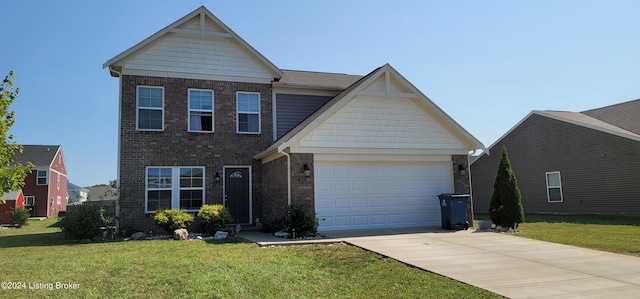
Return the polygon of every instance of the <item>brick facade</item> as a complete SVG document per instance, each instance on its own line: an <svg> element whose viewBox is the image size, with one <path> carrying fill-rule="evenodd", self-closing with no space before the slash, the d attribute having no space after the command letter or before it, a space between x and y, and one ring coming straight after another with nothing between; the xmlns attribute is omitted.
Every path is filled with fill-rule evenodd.
<svg viewBox="0 0 640 299"><path fill-rule="evenodd" d="M217 171L222 176L223 166L252 166L253 219L260 216L262 209L262 166L260 162L253 159L253 155L267 148L272 142L272 89L270 84L244 83L220 81L157 77L122 75L122 82L120 148L120 191L122 199L120 210L120 220L123 225L128 224L145 231L156 229L150 215L145 215L145 167L150 166L205 166L205 203L222 203L223 195L223 180L213 181ZM136 131L136 100L137 86L164 86L164 130L159 132ZM188 132L188 88L214 90L214 133ZM236 93L239 91L260 93L261 125L261 134L236 134Z"/></svg>
<svg viewBox="0 0 640 299"><path fill-rule="evenodd" d="M263 164L263 178L264 182L263 197L263 213L264 221L269 222L279 219L284 215L285 209L288 203L287 186L287 157L283 156ZM290 154L291 170L291 202L304 201L311 204L312 209L315 209L314 200L314 187L313 154ZM310 175L306 177L303 170L305 163L310 169Z"/></svg>
<svg viewBox="0 0 640 299"><path fill-rule="evenodd" d="M287 204L287 156L283 156L262 165L262 173L264 185L263 190L263 205L261 222L265 223L269 223L278 219L284 215L284 210Z"/></svg>

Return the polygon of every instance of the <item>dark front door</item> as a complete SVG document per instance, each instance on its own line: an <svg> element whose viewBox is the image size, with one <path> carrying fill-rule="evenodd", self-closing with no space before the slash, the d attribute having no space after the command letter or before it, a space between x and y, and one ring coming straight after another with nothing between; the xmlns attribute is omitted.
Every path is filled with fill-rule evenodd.
<svg viewBox="0 0 640 299"><path fill-rule="evenodd" d="M230 167L224 169L225 205L234 219L234 222L245 223L250 223L250 172L248 167Z"/></svg>

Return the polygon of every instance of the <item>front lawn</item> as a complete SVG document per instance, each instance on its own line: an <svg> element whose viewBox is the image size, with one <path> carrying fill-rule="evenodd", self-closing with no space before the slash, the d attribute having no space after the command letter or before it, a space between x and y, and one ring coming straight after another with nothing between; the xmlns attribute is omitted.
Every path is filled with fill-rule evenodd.
<svg viewBox="0 0 640 299"><path fill-rule="evenodd" d="M400 298L500 298L496 294L431 273L410 267L391 259L347 245L322 245L264 248L238 240L225 243L198 241L138 241L91 243L87 244L64 241L54 219L30 221L30 225L21 229L0 229L0 246L3 257L0 281L23 283L27 289L12 290L0 289L0 297L7 298L178 298ZM79 284L78 289L55 289L63 284L72 287ZM50 283L54 290L46 290Z"/></svg>
<svg viewBox="0 0 640 299"><path fill-rule="evenodd" d="M561 215L539 214L526 214L526 222L519 225L518 229L521 233L515 234L522 237L540 240L611 252L640 256L640 217L634 216L590 215ZM476 219L489 219L488 214L475 214Z"/></svg>

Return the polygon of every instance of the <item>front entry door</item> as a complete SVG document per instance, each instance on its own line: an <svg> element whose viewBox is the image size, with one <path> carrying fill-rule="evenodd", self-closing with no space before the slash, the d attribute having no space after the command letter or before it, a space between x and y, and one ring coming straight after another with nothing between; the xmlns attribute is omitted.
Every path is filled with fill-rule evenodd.
<svg viewBox="0 0 640 299"><path fill-rule="evenodd" d="M225 205L234 219L234 222L243 223L250 223L251 216L250 212L251 192L250 193L251 179L250 168L246 167L224 167L224 191Z"/></svg>

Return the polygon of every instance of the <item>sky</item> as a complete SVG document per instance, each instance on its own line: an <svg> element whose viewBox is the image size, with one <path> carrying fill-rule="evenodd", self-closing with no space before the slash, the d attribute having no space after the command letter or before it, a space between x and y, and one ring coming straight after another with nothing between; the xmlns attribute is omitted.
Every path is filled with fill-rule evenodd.
<svg viewBox="0 0 640 299"><path fill-rule="evenodd" d="M640 98L640 24L637 20L640 9L640 1L539 0L535 1L288 1L119 1L41 1L3 1L0 5L0 77L15 71L15 85L21 88L18 98L10 108L16 112L16 122L10 132L20 144L62 145L69 181L81 186L110 183L117 175L118 79L110 76L103 63L203 5L240 36L279 68L364 75L388 62L459 124L488 147L533 110L581 111L607 106Z"/></svg>

